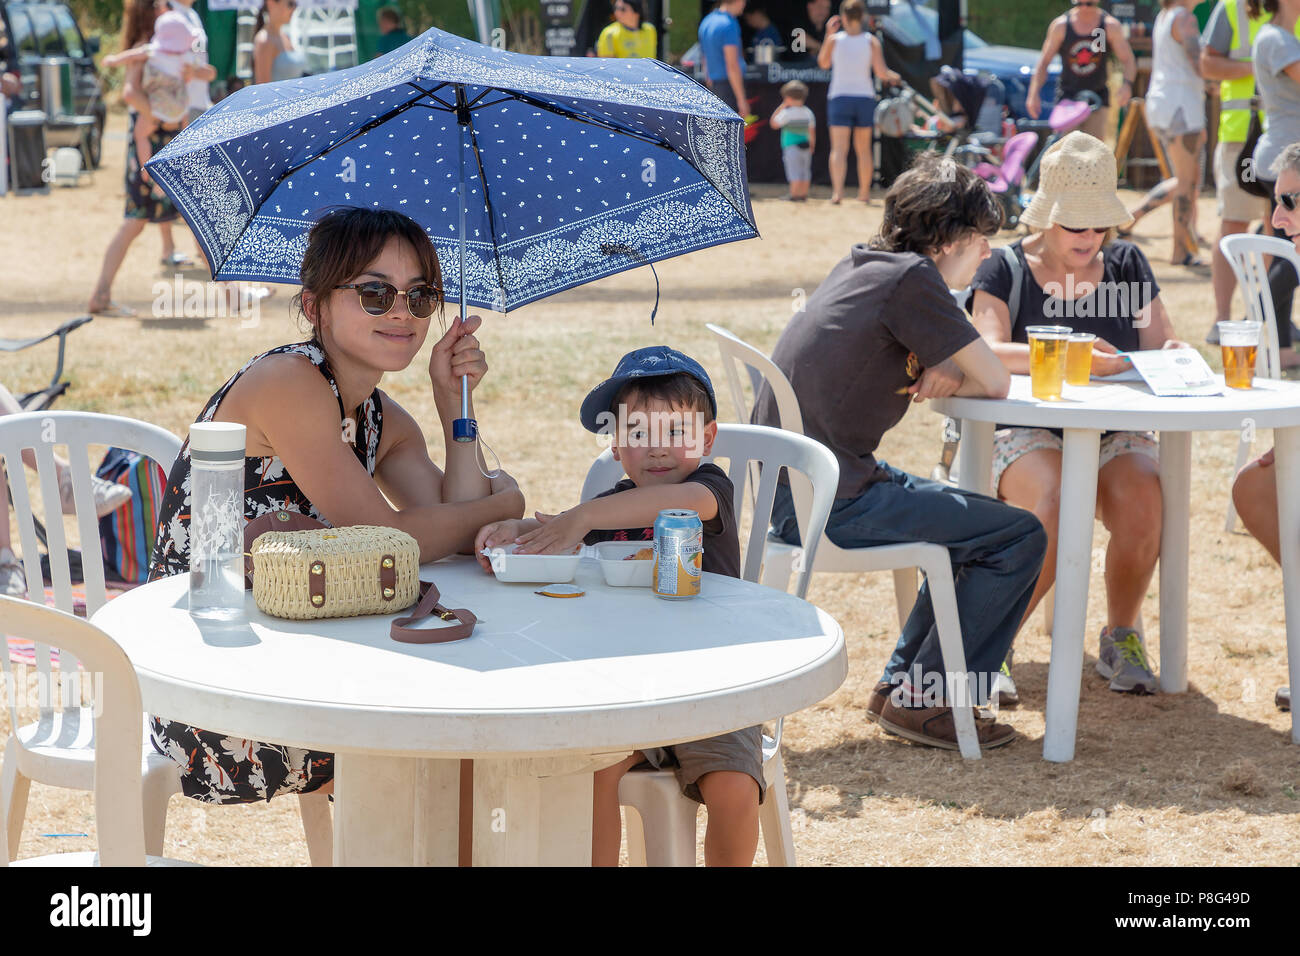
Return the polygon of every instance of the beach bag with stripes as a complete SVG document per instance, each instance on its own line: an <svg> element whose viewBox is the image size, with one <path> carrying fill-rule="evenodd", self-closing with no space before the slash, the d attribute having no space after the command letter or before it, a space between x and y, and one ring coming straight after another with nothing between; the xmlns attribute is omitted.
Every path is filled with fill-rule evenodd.
<svg viewBox="0 0 1300 956"><path fill-rule="evenodd" d="M100 535L107 576L111 576L111 567L124 582L144 583L147 579L166 477L161 467L138 453L115 447L109 450L96 473L99 478L129 486L133 494L132 500L122 507L100 519Z"/></svg>

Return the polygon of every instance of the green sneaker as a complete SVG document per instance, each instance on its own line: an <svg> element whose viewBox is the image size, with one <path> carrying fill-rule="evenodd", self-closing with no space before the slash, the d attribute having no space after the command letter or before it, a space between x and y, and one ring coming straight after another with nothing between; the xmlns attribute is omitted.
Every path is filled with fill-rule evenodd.
<svg viewBox="0 0 1300 956"><path fill-rule="evenodd" d="M1156 679L1151 669L1141 636L1133 628L1121 627L1112 629L1108 627L1103 629L1100 639L1100 648L1096 669L1101 676L1110 679L1109 689L1116 692L1150 694L1156 693Z"/></svg>

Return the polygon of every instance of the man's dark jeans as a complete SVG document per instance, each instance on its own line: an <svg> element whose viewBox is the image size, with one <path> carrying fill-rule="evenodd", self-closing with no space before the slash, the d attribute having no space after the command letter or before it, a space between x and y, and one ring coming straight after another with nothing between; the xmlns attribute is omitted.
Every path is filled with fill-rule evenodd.
<svg viewBox="0 0 1300 956"><path fill-rule="evenodd" d="M1038 519L1031 513L987 497L907 474L880 462L889 479L872 484L860 497L836 499L826 526L826 536L841 548L862 548L914 542L938 543L949 548L968 673L988 675L977 686L990 687L991 675L998 671L1018 630L1042 566L1048 539ZM923 586L882 679L896 684L910 674L918 692L915 675L945 673L928 585ZM789 486L778 485L772 520L773 532L790 544L800 543Z"/></svg>

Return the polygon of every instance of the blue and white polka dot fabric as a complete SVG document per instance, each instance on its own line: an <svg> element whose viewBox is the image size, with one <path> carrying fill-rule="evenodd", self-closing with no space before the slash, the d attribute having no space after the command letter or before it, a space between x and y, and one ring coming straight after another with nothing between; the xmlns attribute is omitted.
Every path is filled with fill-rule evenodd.
<svg viewBox="0 0 1300 956"><path fill-rule="evenodd" d="M222 279L296 282L308 231L319 216L337 205L391 208L405 213L427 230L441 259L449 301L458 301L460 269L464 268L467 304L502 311L627 268L757 234L748 195L741 119L712 94L672 67L653 60L527 56L503 51L433 29L384 57L349 70L244 88L211 108L146 165L191 225ZM455 108L459 89L470 109L470 134L462 136ZM459 185L464 163L466 228L460 235Z"/></svg>

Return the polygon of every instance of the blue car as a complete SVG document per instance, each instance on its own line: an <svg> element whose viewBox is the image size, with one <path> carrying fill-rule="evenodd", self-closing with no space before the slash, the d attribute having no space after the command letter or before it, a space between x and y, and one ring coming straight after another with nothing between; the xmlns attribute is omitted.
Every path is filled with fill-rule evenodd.
<svg viewBox="0 0 1300 956"><path fill-rule="evenodd" d="M891 14L876 18L885 39L886 62L902 75L906 81L924 95L928 95L928 78L938 73L940 63L924 60L925 38L937 34L938 14L932 6L919 2L913 5L895 0L891 5ZM963 32L963 67L966 72L978 71L993 75L1002 86L1006 103L1010 108L1012 118L1026 117L1025 103L1033 73L1041 51L1036 49L990 44L966 28ZM1049 105L1054 101L1061 64L1058 56L1049 64L1048 75L1041 93L1042 102ZM944 62L952 62L956 50L950 52L945 43Z"/></svg>

